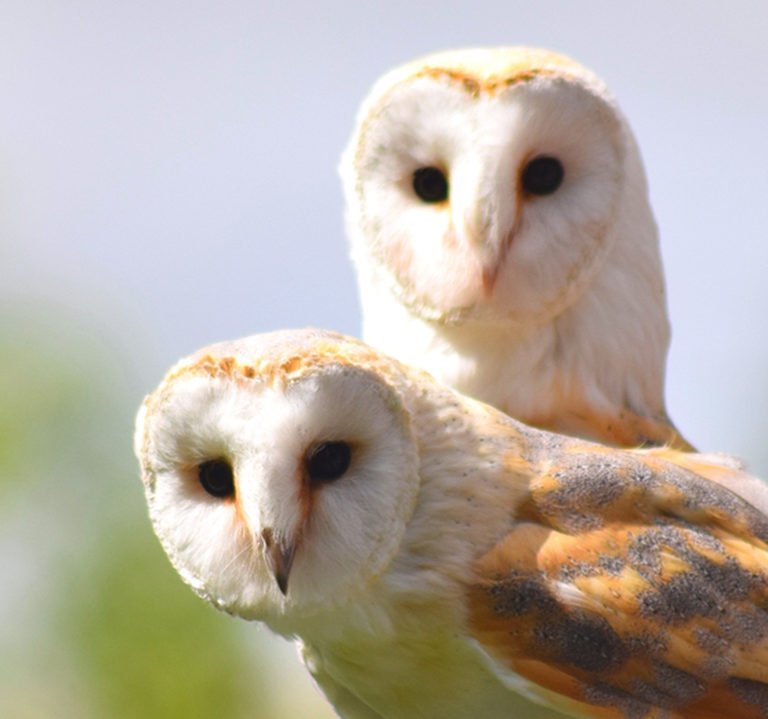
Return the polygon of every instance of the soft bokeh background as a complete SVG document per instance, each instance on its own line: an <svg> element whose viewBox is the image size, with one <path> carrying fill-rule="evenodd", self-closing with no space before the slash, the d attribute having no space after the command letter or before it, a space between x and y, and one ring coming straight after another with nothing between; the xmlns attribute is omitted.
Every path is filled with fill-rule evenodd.
<svg viewBox="0 0 768 719"><path fill-rule="evenodd" d="M674 334L667 379L671 415L696 445L743 455L758 472L768 476L768 321L768 142L768 4L753 2L423 2L401 0L310 3L78 0L3 0L0 4L0 600L0 716L15 718L330 717L300 669L289 646L256 627L219 615L193 596L171 570L149 529L130 445L133 413L173 360L205 343L274 328L315 324L356 334L360 321L342 226L341 200L335 167L361 97L376 77L393 64L430 51L457 46L528 43L565 51L607 79L633 125L643 151L662 237Z"/></svg>

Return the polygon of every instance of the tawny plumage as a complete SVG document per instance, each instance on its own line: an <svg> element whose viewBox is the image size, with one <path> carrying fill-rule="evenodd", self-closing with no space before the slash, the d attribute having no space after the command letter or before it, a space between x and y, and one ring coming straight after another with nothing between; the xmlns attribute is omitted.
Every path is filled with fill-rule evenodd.
<svg viewBox="0 0 768 719"><path fill-rule="evenodd" d="M349 719L446 719L574 716L613 719L751 719L768 716L768 529L766 489L728 459L664 449L622 450L533 429L357 342L329 332L307 330L269 334L209 347L177 364L143 406L137 422L136 445L153 526L176 569L195 591L226 612L264 623L277 633L298 640L305 663L342 718Z"/></svg>
<svg viewBox="0 0 768 719"><path fill-rule="evenodd" d="M664 285L656 228L649 202L643 166L631 129L601 80L574 61L546 50L515 47L453 51L431 55L390 71L376 83L363 104L341 164L347 219L363 309L363 338L372 345L529 424L621 446L668 444L690 450L667 416L662 392L669 334Z"/></svg>

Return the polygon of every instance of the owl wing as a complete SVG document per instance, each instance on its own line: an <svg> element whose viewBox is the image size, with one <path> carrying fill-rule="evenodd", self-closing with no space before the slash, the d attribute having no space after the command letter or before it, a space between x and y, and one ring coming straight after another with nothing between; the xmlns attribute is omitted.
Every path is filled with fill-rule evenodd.
<svg viewBox="0 0 768 719"><path fill-rule="evenodd" d="M600 450L577 445L565 451L532 481L513 530L476 562L476 579L468 594L469 624L472 635L500 665L550 691L563 695L581 705L586 715L608 719L752 719L768 715L768 518L726 488L649 453Z"/></svg>
<svg viewBox="0 0 768 719"><path fill-rule="evenodd" d="M583 400L579 402L561 403L555 412L546 415L527 417L525 422L558 433L587 438L617 447L670 447L677 451L694 452L694 448L679 432L668 417L664 414L654 417L638 414L628 407L624 407L616 412L599 411Z"/></svg>
<svg viewBox="0 0 768 719"><path fill-rule="evenodd" d="M622 447L649 446L667 445L681 451L691 452L695 451L693 446L682 436L667 416L651 417L636 414L627 408L623 408L616 420L605 422L606 432L611 438L611 444Z"/></svg>
<svg viewBox="0 0 768 719"><path fill-rule="evenodd" d="M697 454L689 452L682 452L666 447L660 447L647 450L643 453L653 457L664 459L693 472L703 477L726 487L748 501L763 513L768 515L768 486L761 480L747 472L743 464L737 459L731 456L723 454Z"/></svg>

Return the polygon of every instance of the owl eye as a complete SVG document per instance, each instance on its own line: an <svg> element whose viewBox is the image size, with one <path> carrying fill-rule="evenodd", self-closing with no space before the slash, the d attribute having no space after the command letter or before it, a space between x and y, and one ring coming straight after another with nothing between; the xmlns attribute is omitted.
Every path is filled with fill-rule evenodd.
<svg viewBox="0 0 768 719"><path fill-rule="evenodd" d="M414 191L418 197L426 203L435 203L445 201L448 197L448 182L446 176L439 168L430 166L419 168L414 172L412 183Z"/></svg>
<svg viewBox="0 0 768 719"><path fill-rule="evenodd" d="M528 193L541 196L552 194L559 188L564 178L564 168L560 160L555 157L544 155L539 155L528 162L522 172L522 187Z"/></svg>
<svg viewBox="0 0 768 719"><path fill-rule="evenodd" d="M311 482L329 482L340 478L348 470L351 460L351 450L349 445L342 441L322 442L314 447L306 457L306 469Z"/></svg>
<svg viewBox="0 0 768 719"><path fill-rule="evenodd" d="M223 498L233 496L235 492L234 479L232 467L226 460L220 459L204 461L197 467L199 482L209 495L219 498Z"/></svg>

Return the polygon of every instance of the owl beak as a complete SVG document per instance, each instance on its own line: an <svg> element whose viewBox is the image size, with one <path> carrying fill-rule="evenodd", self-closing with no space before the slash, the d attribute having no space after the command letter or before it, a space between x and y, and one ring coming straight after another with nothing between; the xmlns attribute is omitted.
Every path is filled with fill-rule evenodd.
<svg viewBox="0 0 768 719"><path fill-rule="evenodd" d="M275 540L272 530L266 527L262 532L261 536L265 551L265 557L269 569L275 578L278 587L283 595L287 595L288 581L295 554L296 548L295 542L285 543L279 540Z"/></svg>
<svg viewBox="0 0 768 719"><path fill-rule="evenodd" d="M492 263L482 266L481 275L483 290L486 297L489 297L493 293L499 272L501 262L496 261Z"/></svg>
<svg viewBox="0 0 768 719"><path fill-rule="evenodd" d="M483 290L486 297L490 297L493 293L501 270L505 263L507 258L507 254L512 244L514 235L514 229L504 236L492 243L493 249L491 254L485 260L481 262L481 278Z"/></svg>
<svg viewBox="0 0 768 719"><path fill-rule="evenodd" d="M472 251L478 261L483 292L486 297L490 297L493 293L513 238L516 219L516 211L514 207L510 208L504 190L509 183L494 176L491 183L485 178L479 175L475 191L467 194L467 201L463 202L459 199L452 205L453 213L453 224L460 242ZM456 193L461 198L460 187Z"/></svg>
<svg viewBox="0 0 768 719"><path fill-rule="evenodd" d="M504 247L498 247L499 243L489 240L489 233L488 223L481 217L473 217L470 222L463 218L463 225L459 225L459 238L465 246L473 249L479 263L483 291L486 296L490 296L493 292L500 268L503 261Z"/></svg>

